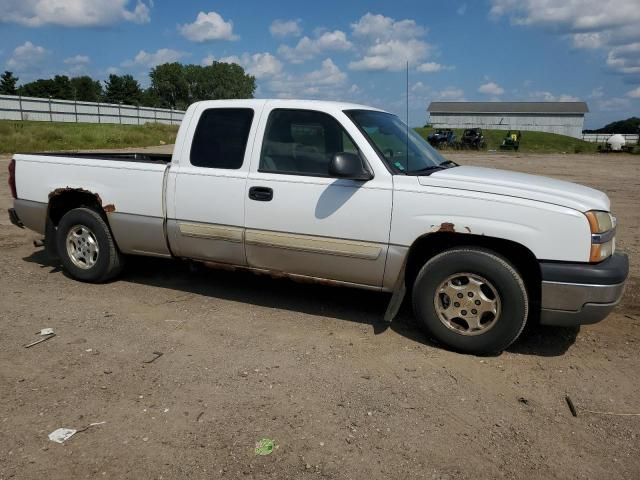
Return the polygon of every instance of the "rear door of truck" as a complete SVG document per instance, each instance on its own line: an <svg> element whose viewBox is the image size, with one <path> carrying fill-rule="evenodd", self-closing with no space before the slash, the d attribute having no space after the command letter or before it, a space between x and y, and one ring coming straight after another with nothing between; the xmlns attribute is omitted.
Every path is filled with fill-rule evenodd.
<svg viewBox="0 0 640 480"><path fill-rule="evenodd" d="M245 266L244 237L245 191L251 155L258 122L264 102L250 100L245 102L234 101L231 105L216 101L216 108L206 103L198 106L189 125L185 138L193 140L183 142L180 152L174 152L174 160L167 183L167 233L174 256Z"/></svg>

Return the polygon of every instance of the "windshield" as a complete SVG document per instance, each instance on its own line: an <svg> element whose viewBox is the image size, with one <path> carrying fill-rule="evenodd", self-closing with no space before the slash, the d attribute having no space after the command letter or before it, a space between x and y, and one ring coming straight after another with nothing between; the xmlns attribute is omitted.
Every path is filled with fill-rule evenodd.
<svg viewBox="0 0 640 480"><path fill-rule="evenodd" d="M392 171L409 175L419 174L456 165L448 161L428 144L421 136L412 129L407 127L397 116L388 113L368 110L348 110L346 114L367 138Z"/></svg>

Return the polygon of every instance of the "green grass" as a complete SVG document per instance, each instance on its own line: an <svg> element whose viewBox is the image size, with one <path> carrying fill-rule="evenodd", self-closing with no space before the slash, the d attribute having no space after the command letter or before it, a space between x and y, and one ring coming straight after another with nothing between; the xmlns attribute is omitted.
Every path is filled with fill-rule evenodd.
<svg viewBox="0 0 640 480"><path fill-rule="evenodd" d="M528 153L593 153L597 152L597 144L580 140L575 138L561 135L542 132L538 132L522 131L519 152ZM482 130L486 141L488 150L498 150L507 131L503 130ZM417 132L426 139L432 128L416 128ZM463 134L463 129L454 129L458 142Z"/></svg>
<svg viewBox="0 0 640 480"><path fill-rule="evenodd" d="M0 124L0 153L30 152L41 151L96 149L154 146L164 144L173 144L177 135L178 126L158 124L132 125L75 123L59 123L28 121L10 121L2 120Z"/></svg>

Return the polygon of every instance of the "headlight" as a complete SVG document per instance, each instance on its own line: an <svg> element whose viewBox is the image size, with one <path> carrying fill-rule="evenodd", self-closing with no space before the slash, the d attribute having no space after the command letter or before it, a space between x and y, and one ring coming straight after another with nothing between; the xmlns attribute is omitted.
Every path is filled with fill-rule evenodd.
<svg viewBox="0 0 640 480"><path fill-rule="evenodd" d="M615 227L615 223L614 218L609 212L599 211L589 211L585 213L589 222L592 234L601 234L611 230Z"/></svg>
<svg viewBox="0 0 640 480"><path fill-rule="evenodd" d="M590 226L592 240L591 243L590 262L599 262L611 256L615 251L616 219L609 212L599 211L590 211L585 213Z"/></svg>

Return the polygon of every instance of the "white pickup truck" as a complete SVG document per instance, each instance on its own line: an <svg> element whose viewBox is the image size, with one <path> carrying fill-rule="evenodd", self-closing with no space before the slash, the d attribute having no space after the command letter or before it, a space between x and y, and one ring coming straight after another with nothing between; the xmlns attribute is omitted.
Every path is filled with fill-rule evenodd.
<svg viewBox="0 0 640 480"><path fill-rule="evenodd" d="M620 300L628 273L628 256L614 252L616 225L606 194L575 184L531 175L455 164L448 161L392 114L368 107L343 103L290 100L231 100L199 102L189 107L179 131L173 155L133 154L16 154L9 167L14 206L9 212L13 223L44 234L47 251L58 256L69 274L80 281L105 282L120 273L125 255L175 257L293 277L393 293L385 317L389 322L395 315L407 290L411 294L415 315L429 335L456 350L475 353L501 351L517 339L528 320L551 325L591 324L605 318Z"/></svg>

